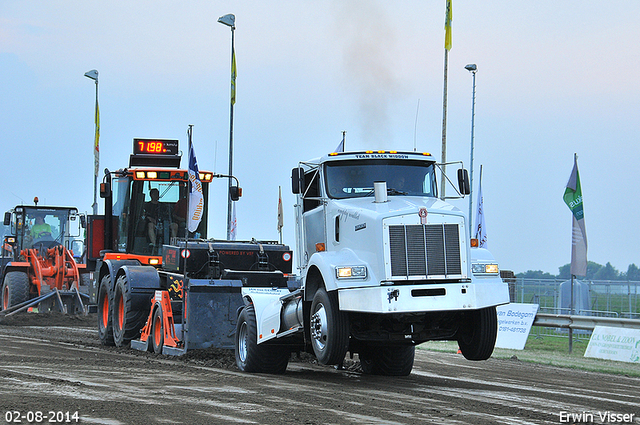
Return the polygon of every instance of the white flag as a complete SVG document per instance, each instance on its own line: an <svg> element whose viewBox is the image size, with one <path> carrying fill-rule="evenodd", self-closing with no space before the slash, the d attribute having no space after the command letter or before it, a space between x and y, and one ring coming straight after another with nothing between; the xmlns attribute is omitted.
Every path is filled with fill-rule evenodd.
<svg viewBox="0 0 640 425"><path fill-rule="evenodd" d="M199 177L199 171L195 154L192 143L190 144L189 151L189 162L188 171L190 184L188 218L188 228L189 232L196 232L202 218L204 207L202 182Z"/></svg>
<svg viewBox="0 0 640 425"><path fill-rule="evenodd" d="M237 203L233 202L232 213L230 231L230 238L231 242L236 240L237 231L236 210L236 204Z"/></svg>
<svg viewBox="0 0 640 425"><path fill-rule="evenodd" d="M488 248L487 243L487 236L483 206L483 198L481 184L481 179L480 179L478 195L477 199L476 218L476 225L475 238L478 239L480 249L481 248Z"/></svg>

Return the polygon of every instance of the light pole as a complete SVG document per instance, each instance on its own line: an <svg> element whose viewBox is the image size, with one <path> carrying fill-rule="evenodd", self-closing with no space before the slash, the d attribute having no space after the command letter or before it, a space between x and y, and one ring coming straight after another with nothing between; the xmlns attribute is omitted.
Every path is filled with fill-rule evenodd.
<svg viewBox="0 0 640 425"><path fill-rule="evenodd" d="M229 163L228 172L229 176L228 185L228 203L227 226L227 240L229 240L231 236L231 226L232 204L231 194L233 159L233 120L236 89L235 85L236 75L235 54L234 45L235 15L231 14L227 14L219 18L218 22L230 27L231 29L231 87L230 110L229 152Z"/></svg>
<svg viewBox="0 0 640 425"><path fill-rule="evenodd" d="M95 128L94 151L94 193L92 209L94 215L97 215L97 185L99 169L99 134L100 130L99 121L98 90L98 71L94 69L85 73L84 76L89 78L95 81L96 92L95 113Z"/></svg>
<svg viewBox="0 0 640 425"><path fill-rule="evenodd" d="M476 64L469 64L464 67L473 74L473 85L472 106L471 129L471 137L470 160L470 186L471 190L469 196L469 227L470 237L473 237L472 233L472 204L473 182L473 171L474 167L473 163L474 155L474 128L475 106L475 80L476 76L477 68Z"/></svg>

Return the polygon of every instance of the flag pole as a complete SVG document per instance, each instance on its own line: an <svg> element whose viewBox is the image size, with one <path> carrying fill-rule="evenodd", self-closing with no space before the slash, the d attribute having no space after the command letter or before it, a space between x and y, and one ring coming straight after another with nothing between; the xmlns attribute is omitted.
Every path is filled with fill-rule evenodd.
<svg viewBox="0 0 640 425"><path fill-rule="evenodd" d="M283 241L282 237L283 219L283 210L282 201L281 190L281 186L279 186L279 195L278 208L277 215L278 221L277 225L279 234L279 242L281 245Z"/></svg>
<svg viewBox="0 0 640 425"><path fill-rule="evenodd" d="M190 177L187 181L187 195L186 202L187 200L186 209L187 217L185 217L185 244L184 267L184 278L186 282L187 274L187 256L189 233L188 226L189 228L189 209L191 193L191 181ZM190 160L190 155L192 147L192 131L193 125L188 125L187 136L188 134L188 142L189 162Z"/></svg>
<svg viewBox="0 0 640 425"><path fill-rule="evenodd" d="M447 93L448 71L448 54L451 47L451 33L452 11L452 7L451 0L447 0L446 4L445 25L445 50L444 67L443 100L442 138L442 156L441 160L442 164L441 187L441 199L445 200L446 164L446 134L447 112Z"/></svg>

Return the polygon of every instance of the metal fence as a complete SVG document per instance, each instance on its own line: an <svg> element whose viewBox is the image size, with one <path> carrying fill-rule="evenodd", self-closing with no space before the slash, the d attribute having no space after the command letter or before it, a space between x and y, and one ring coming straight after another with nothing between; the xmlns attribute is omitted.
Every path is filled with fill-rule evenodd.
<svg viewBox="0 0 640 425"><path fill-rule="evenodd" d="M539 313L589 316L634 319L640 319L640 281L608 281L574 280L573 291L573 313L571 309L571 282L567 280L555 279L528 279L503 276L504 280L509 283L511 302L539 304ZM567 329L549 328L537 326L531 331L532 335L541 336L567 336ZM590 338L591 331L573 331L577 338Z"/></svg>

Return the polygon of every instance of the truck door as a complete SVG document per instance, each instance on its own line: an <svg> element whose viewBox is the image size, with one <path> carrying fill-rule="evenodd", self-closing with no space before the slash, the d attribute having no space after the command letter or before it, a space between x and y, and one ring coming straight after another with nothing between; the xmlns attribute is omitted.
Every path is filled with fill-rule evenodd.
<svg viewBox="0 0 640 425"><path fill-rule="evenodd" d="M301 264L305 267L312 254L316 252L316 244L321 243L326 245L325 210L325 205L321 197L321 181L319 168L314 168L305 174L305 186L303 194L303 203L302 226L303 252L301 256Z"/></svg>

